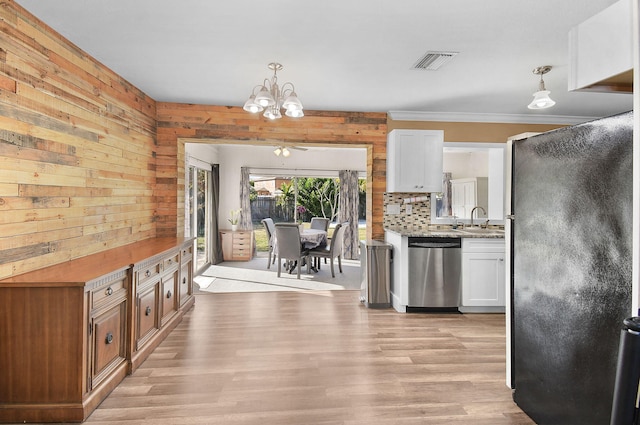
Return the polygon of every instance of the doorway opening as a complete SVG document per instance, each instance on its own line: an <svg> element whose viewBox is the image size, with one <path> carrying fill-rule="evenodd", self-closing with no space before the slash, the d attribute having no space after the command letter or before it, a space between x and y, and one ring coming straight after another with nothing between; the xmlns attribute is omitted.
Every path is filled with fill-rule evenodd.
<svg viewBox="0 0 640 425"><path fill-rule="evenodd" d="M275 223L284 222L297 222L304 226L309 226L312 217L320 217L329 219L329 226L328 237L331 238L338 216L339 210L340 182L338 177L318 177L304 176L252 174L250 198L251 202L251 215L254 233L255 251L257 256L267 255L269 243L267 232L261 221L266 218L271 218ZM358 181L358 240L366 239L366 205L367 193L366 180L363 176Z"/></svg>

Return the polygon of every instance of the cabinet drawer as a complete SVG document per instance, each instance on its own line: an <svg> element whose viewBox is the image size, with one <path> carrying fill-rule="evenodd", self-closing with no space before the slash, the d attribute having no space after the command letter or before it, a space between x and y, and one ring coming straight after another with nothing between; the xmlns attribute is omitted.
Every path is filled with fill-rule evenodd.
<svg viewBox="0 0 640 425"><path fill-rule="evenodd" d="M233 241L234 245L237 244L249 244L251 241L251 234L246 232L242 232L244 233L237 233L233 235Z"/></svg>
<svg viewBox="0 0 640 425"><path fill-rule="evenodd" d="M126 300L122 300L122 302L109 309L93 318L92 323L92 337L91 378L90 388L92 389L101 383L104 378L108 377L116 367L126 360L125 343L126 332L125 328L126 324Z"/></svg>
<svg viewBox="0 0 640 425"><path fill-rule="evenodd" d="M91 310L95 309L105 305L111 302L115 302L126 297L127 289L127 281L126 276L120 279L101 286L92 291L91 300Z"/></svg>
<svg viewBox="0 0 640 425"><path fill-rule="evenodd" d="M174 267L177 267L180 263L180 253L179 251L174 253L169 257L164 259L163 262L163 271L166 271Z"/></svg>
<svg viewBox="0 0 640 425"><path fill-rule="evenodd" d="M234 247L232 255L234 259L250 259L251 257L251 249L250 245L245 247Z"/></svg>
<svg viewBox="0 0 640 425"><path fill-rule="evenodd" d="M194 246L191 245L184 247L181 250L181 263L184 264L192 259L193 255L193 247Z"/></svg>
<svg viewBox="0 0 640 425"><path fill-rule="evenodd" d="M137 348L140 348L159 327L157 307L158 307L159 287L159 283L149 288L148 290L138 295L137 302L137 325L136 336Z"/></svg>
<svg viewBox="0 0 640 425"><path fill-rule="evenodd" d="M502 238L462 238L462 252L465 253L484 253L488 252L503 253L505 252L505 240Z"/></svg>
<svg viewBox="0 0 640 425"><path fill-rule="evenodd" d="M147 281L157 276L161 273L162 269L162 262L154 262L140 269L136 272L137 278L137 282L138 286Z"/></svg>

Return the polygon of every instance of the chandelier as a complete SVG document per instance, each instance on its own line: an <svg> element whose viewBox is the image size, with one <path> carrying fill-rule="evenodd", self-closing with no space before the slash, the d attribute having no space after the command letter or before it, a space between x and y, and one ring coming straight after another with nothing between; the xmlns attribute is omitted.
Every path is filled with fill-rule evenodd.
<svg viewBox="0 0 640 425"><path fill-rule="evenodd" d="M293 84L289 82L284 83L281 88L277 82L277 72L283 69L283 65L276 62L268 63L268 68L273 71L273 76L271 80L265 79L261 85L255 86L250 97L244 104L243 109L248 112L255 113L264 111L264 116L272 120L282 118L281 112L281 108L285 108L285 115L295 118L304 116L302 104L298 98Z"/></svg>

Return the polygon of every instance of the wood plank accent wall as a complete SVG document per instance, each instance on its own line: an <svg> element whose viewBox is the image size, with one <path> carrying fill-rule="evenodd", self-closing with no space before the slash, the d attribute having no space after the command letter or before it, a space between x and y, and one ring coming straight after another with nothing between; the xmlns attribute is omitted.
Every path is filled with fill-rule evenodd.
<svg viewBox="0 0 640 425"><path fill-rule="evenodd" d="M153 192L156 186L155 130L156 102L102 65L12 1L2 1L0 5L0 279L155 236L156 202Z"/></svg>
<svg viewBox="0 0 640 425"><path fill-rule="evenodd" d="M159 203L157 229L158 236L181 234L184 217L184 142L205 143L213 139L254 142L259 141L275 141L287 143L322 145L344 145L367 148L367 215L368 221L367 238L384 239L383 220L383 195L386 188L386 113L306 111L303 119L283 118L272 122L262 116L248 113L240 107L212 106L158 102L157 107L157 170L158 182L156 194Z"/></svg>

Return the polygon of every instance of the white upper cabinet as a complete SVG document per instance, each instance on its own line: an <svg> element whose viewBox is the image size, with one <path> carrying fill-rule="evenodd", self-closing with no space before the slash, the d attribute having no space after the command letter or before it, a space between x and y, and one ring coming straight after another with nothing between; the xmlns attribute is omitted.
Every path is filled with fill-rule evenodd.
<svg viewBox="0 0 640 425"><path fill-rule="evenodd" d="M569 76L568 87L569 91L580 90L622 92L633 92L633 23L632 0L620 0L572 29L569 34Z"/></svg>
<svg viewBox="0 0 640 425"><path fill-rule="evenodd" d="M440 130L393 130L388 134L387 145L387 192L405 192L426 193L442 191L443 155L443 146L444 132Z"/></svg>

